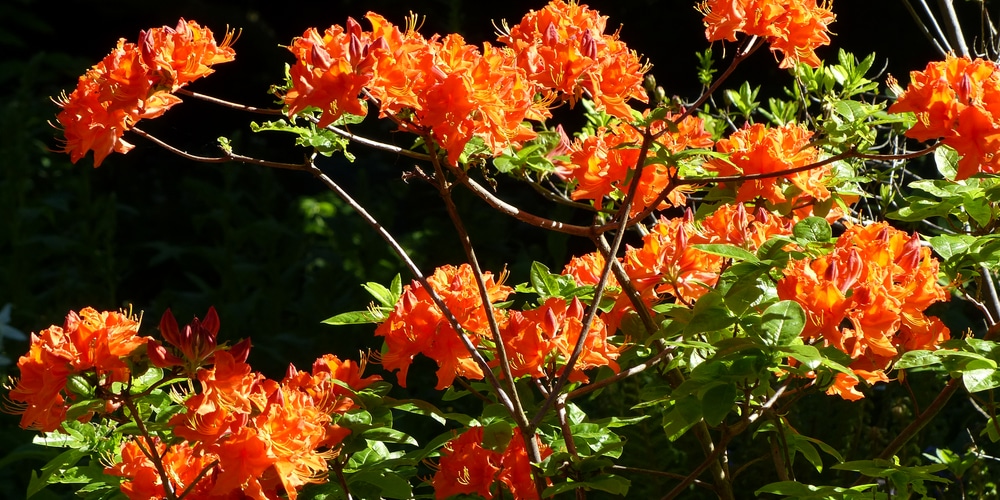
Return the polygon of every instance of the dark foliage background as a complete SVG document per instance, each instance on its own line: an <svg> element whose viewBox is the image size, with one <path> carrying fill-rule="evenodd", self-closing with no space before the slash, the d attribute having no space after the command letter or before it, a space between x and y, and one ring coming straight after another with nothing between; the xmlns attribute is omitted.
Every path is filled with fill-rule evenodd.
<svg viewBox="0 0 1000 500"><path fill-rule="evenodd" d="M322 28L375 10L398 24L410 10L427 16L422 33L461 32L471 44L495 38L492 20L515 22L530 8L542 8L543 2L508 1L485 4L457 0L280 2L247 1L99 2L71 1L54 8L49 1L6 0L0 10L0 178L0 306L11 304L10 326L27 334L61 322L66 312L90 305L100 309L132 308L145 313L144 332L151 335L161 314L169 307L183 323L214 305L222 318L222 340L253 339L252 364L272 377L280 377L289 362L305 368L323 351L355 359L358 351L379 347L368 327L329 327L319 322L337 313L365 308L370 300L358 284L367 281L386 282L405 269L366 225L307 175L234 164L208 165L186 162L133 135L136 149L127 155L113 155L97 170L89 158L74 165L61 153L50 123L58 109L48 99L74 87L78 76L107 53L120 36L133 41L141 29L193 18L221 35L226 26L242 29L235 62L217 67L217 74L192 86L192 90L259 107L273 104L267 88L280 81L289 54L282 46L311 26ZM457 239L434 192L419 183L405 184L399 174L412 166L405 158L354 148L358 161L324 160L323 166L403 241L423 268L464 261ZM592 1L631 46L649 58L658 81L670 93L692 100L697 94L694 52L706 48L700 19L691 2L678 0ZM900 80L934 56L898 2L837 1L834 45L820 53L831 58L840 47L861 55L875 51ZM218 135L231 137L238 153L274 160L297 161L302 155L285 136L249 133L248 120L259 118L188 99L159 119L142 123L143 129L191 153L213 155ZM587 251L586 243L540 232L492 212L478 200L461 192L458 201L488 270L511 269L513 283L525 280L532 259L560 268L571 253ZM821 396L804 400L795 419L801 432L821 438L855 457L890 440L908 410L898 386L856 404L835 404ZM629 431L631 466L685 473L702 459L693 442L666 443L654 420ZM45 450L24 454L32 435L18 429L14 416L0 418L0 450L19 450L0 461L0 498L22 498L32 469L40 467L49 455ZM747 78L774 96L788 80L763 50L731 79L734 86ZM648 380L639 377L587 403L597 417L631 405ZM928 430L937 446L966 446L963 417L945 419L943 425ZM500 184L506 199L566 219L520 186ZM27 343L0 337L0 375L6 377ZM435 400L431 370L412 370L409 395ZM633 477L633 496L645 498L671 486L669 478ZM361 129L404 147L411 141L370 120ZM734 463L758 454L761 443L745 442L733 446ZM830 406L836 406L838 428L818 428L810 422L830 422ZM939 384L930 379L919 398L925 405ZM952 415L966 415L972 410L958 401ZM419 429L415 431L436 434L442 429ZM38 497L59 498L59 490Z"/></svg>

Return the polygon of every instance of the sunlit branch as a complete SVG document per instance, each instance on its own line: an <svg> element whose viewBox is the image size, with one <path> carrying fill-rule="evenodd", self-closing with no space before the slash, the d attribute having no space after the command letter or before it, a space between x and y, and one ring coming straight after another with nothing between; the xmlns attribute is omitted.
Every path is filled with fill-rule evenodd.
<svg viewBox="0 0 1000 500"><path fill-rule="evenodd" d="M552 406L554 401L568 381L570 375L581 355L588 335L595 318L610 276L612 267L616 259L610 258L605 260L598 283L596 284L591 305L587 309L582 322L581 332L572 352L566 362L563 370L551 389L552 394L546 399L531 422L531 429L536 428ZM619 226L613 243L609 251L610 256L616 255L625 234L624 230L629 222L629 215L638 187L645 158L653 141L652 136L647 129L644 133L642 146L640 150L638 163L635 168L635 172L627 193L616 217L617 221L611 223Z"/></svg>
<svg viewBox="0 0 1000 500"><path fill-rule="evenodd" d="M219 105L233 109L261 114L276 115L282 115L283 111L279 109L261 108L235 103L204 94L195 92L182 88L175 91L178 94L185 95Z"/></svg>
<svg viewBox="0 0 1000 500"><path fill-rule="evenodd" d="M390 246L397 255L402 259L416 279L423 287L457 334L463 345L483 372L488 381L496 388L497 395L503 405L511 411L514 407L513 403L496 378L489 366L487 361L472 343L454 314L443 301L440 296L430 285L426 278L409 256L407 252L383 226L339 185L311 162L308 169L314 176L351 206Z"/></svg>
<svg viewBox="0 0 1000 500"><path fill-rule="evenodd" d="M945 28L953 43L957 48L957 55L969 57L970 53L965 41L965 37L959 20L953 4L955 0L938 0L938 5L945 18L944 20Z"/></svg>
<svg viewBox="0 0 1000 500"><path fill-rule="evenodd" d="M574 399L638 374L668 359L672 352L669 350L662 350L648 360L630 368L619 372L609 377L591 383L572 391L567 394L567 399Z"/></svg>
<svg viewBox="0 0 1000 500"><path fill-rule="evenodd" d="M149 433L139 412L127 391L130 388L126 388L124 393L117 397L128 409L132 416L132 419L136 424L139 436L147 442L148 449L140 442L136 443L144 455L152 462L163 485L167 500L177 500L174 484L166 470L161 457L157 451L154 439Z"/></svg>
<svg viewBox="0 0 1000 500"><path fill-rule="evenodd" d="M282 169L300 171L310 171L308 163L298 164L294 164L262 160L233 153L230 151L223 150L223 156L219 157L208 157L190 154L171 145L145 132L138 128L134 127L130 131L177 155L189 160L204 163L216 163L237 162Z"/></svg>
<svg viewBox="0 0 1000 500"><path fill-rule="evenodd" d="M219 465L220 461L217 459L206 465L182 492L178 497L178 500L182 500L192 493L199 482L203 478L214 468Z"/></svg>
<svg viewBox="0 0 1000 500"><path fill-rule="evenodd" d="M992 307L992 319L1000 318L1000 297L998 297L998 293L994 281L993 276L985 264L981 264L980 269L982 273L981 279L985 282L988 296L990 301L989 303Z"/></svg>
<svg viewBox="0 0 1000 500"><path fill-rule="evenodd" d="M962 380L959 378L953 378L947 383L945 387L932 402L921 414L897 435L895 439L879 454L877 458L890 460L902 446L912 438L939 413L950 398L962 386ZM866 478L862 477L857 481L859 482Z"/></svg>
<svg viewBox="0 0 1000 500"><path fill-rule="evenodd" d="M511 401L513 405L510 409L511 415L523 432L527 427L528 423L521 404L515 385L506 351L506 346L496 318L480 265L467 230L451 195L451 188L444 174L444 169L437 154L433 154L430 159L435 169L437 187L453 225L458 233L459 238L474 275L492 337L496 346L498 360L500 364L501 370L509 385ZM432 152L436 152L433 140L429 135L425 135L424 140ZM532 460L541 461L541 456L532 455ZM501 386L497 385L498 391Z"/></svg>
<svg viewBox="0 0 1000 500"><path fill-rule="evenodd" d="M590 227L570 224L552 220L532 214L502 200L464 173L458 173L456 180L492 207L500 212L533 226L575 236L588 236L592 233Z"/></svg>
<svg viewBox="0 0 1000 500"><path fill-rule="evenodd" d="M909 0L903 0L903 3L910 14L925 36L938 52L941 57L945 57L952 50L935 19L924 0L919 0L925 12L930 18L931 25L934 29L935 33L931 33L930 29L913 7ZM944 46L940 45L943 41Z"/></svg>

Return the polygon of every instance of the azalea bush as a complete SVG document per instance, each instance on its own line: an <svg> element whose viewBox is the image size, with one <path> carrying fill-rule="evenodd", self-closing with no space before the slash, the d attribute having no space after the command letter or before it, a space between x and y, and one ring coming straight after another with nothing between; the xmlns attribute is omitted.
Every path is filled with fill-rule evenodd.
<svg viewBox="0 0 1000 500"><path fill-rule="evenodd" d="M996 274L1000 266L998 156L1000 149L1000 67L963 49L910 73L907 83L873 72L876 56L839 52L823 60L836 10L813 0L706 1L698 5L708 40L693 69L704 87L699 96L667 96L649 65L595 9L555 0L511 24L500 22L496 41L471 46L459 34L425 36L416 15L397 23L375 13L324 29L310 28L287 44L289 63L272 89L276 107L263 109L196 92L197 81L236 59L234 31L219 36L193 20L148 30L124 40L56 100L64 151L76 162L91 156L95 167L144 139L190 162L231 163L308 173L347 204L399 257L400 274L390 282L361 284L374 300L365 311L331 311L330 325L367 324L383 347L350 360L346 353L321 353L307 370L290 365L282 379L269 378L248 364L252 340L219 343L221 323L214 308L183 327L167 309L156 328L145 328L134 311L71 310L63 322L33 334L5 405L42 446L65 448L30 480L29 496L57 483L75 484L85 498L537 498L585 496L880 498L938 493L997 496L989 461L1000 435L993 390L1000 386ZM400 178L411 188L436 193L465 260L421 270L404 244L344 189L324 159L360 147L387 151L401 158ZM144 130L143 120L159 118L187 98L255 114L252 131L285 134L306 152L300 164L246 156L222 136L217 156L197 156ZM526 276L483 267L464 212L454 200L459 191L479 198L482 209L582 241L589 249L563 263L525 262ZM837 426L835 411L804 423L804 404L841 408L900 385L909 393L898 434L850 451L812 436L805 427ZM967 430L975 446L953 450L919 438L957 393L979 411ZM762 104L755 84L730 80L736 66L775 65L788 73L785 93ZM410 371L436 366L431 398L399 397L414 389ZM537 194L559 217L513 205L508 192ZM940 318L960 303L975 315L960 324ZM683 468L659 467L661 456L679 452L690 455ZM669 485L661 492L642 488L649 477ZM412 420L426 421L435 433L412 432Z"/></svg>

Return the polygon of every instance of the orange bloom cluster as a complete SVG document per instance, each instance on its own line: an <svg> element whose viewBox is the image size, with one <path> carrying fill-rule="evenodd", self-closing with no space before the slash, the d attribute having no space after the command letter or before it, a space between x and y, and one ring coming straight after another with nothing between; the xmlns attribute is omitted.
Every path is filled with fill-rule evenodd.
<svg viewBox="0 0 1000 500"><path fill-rule="evenodd" d="M21 416L20 426L47 432L56 430L67 417L67 409L82 396L67 389L69 376L83 376L92 387L110 388L111 383L128 381L131 375L126 359L137 349L143 346L150 338L138 336L138 321L131 316L116 312L100 312L88 307L78 313L70 311L62 327L54 326L32 335L28 354L19 358L18 365L21 375L9 396L14 405L8 410ZM90 413L74 417L81 420L91 417Z"/></svg>
<svg viewBox="0 0 1000 500"><path fill-rule="evenodd" d="M870 381L887 380L884 372L901 353L909 350L932 349L949 338L949 331L938 318L926 316L923 311L933 303L949 299L946 291L937 281L939 264L915 233L911 236L883 222L865 227L853 226L839 238L833 251L819 258L792 261L784 271L785 277L777 283L777 293L782 300L796 300L807 312L808 320L801 336L807 341L821 341L846 353L854 360L850 366L857 377L840 374L828 392L854 401L864 396L855 389L859 377Z"/></svg>
<svg viewBox="0 0 1000 500"><path fill-rule="evenodd" d="M714 171L723 176L775 173L815 163L818 159L818 149L808 145L813 133L800 125L790 124L775 128L765 127L762 123L747 126L716 143L717 151L730 154L727 159L712 158L704 164L705 168ZM788 175L744 181L736 185L736 202L747 202L762 198L773 206L786 204L792 207L829 198L830 193L823 183L830 173L830 166L822 166Z"/></svg>
<svg viewBox="0 0 1000 500"><path fill-rule="evenodd" d="M696 244L728 244L737 246L749 251L754 251L772 236L791 234L791 222L762 209L748 213L742 204L721 206L699 223L695 223L690 217L663 219L651 228L639 248L628 247L625 254L623 266L643 298L651 303L660 302L667 294L687 303L692 303L711 289L717 282L725 257L705 252L692 246ZM619 297L619 306L629 307L624 297Z"/></svg>
<svg viewBox="0 0 1000 500"><path fill-rule="evenodd" d="M210 468L203 478L198 477L209 466L215 457L197 451L186 443L169 446L154 437L155 451L171 476L174 495L198 481L185 498L209 498L218 472L217 468ZM114 466L105 469L106 474L127 478L120 486L120 490L130 499L156 499L167 498L167 492L157 471L155 465L143 451L148 449L148 441L141 439L133 439L125 443L121 451L122 460Z"/></svg>
<svg viewBox="0 0 1000 500"><path fill-rule="evenodd" d="M510 312L502 333L513 377L528 375L535 378L558 376L557 367L563 366L570 357L581 335L584 307L576 297L569 305L560 297L551 297L535 310ZM590 380L582 371L606 365L616 372L620 368L616 362L621 348L607 343L608 329L600 317L595 317L585 338L583 350L569 377L569 381L586 383Z"/></svg>
<svg viewBox="0 0 1000 500"><path fill-rule="evenodd" d="M251 370L244 359L237 359L228 350L214 353L214 366L197 371L202 391L186 400L186 412L172 417L169 421L175 435L193 444L189 453L182 447L172 447L173 453L186 453L200 459L202 464L215 463L198 488L207 494L190 498L219 498L241 492L248 497L259 499L296 498L298 489L306 484L322 482L328 469L327 460L336 455L336 448L350 432L334 423L334 415L342 414L356 406L350 395L378 380L379 376L361 377L364 366L328 354L316 360L310 372L301 372L290 366L285 378L279 383ZM149 493L164 488L160 477L143 455L130 453L128 443L122 453L122 463L109 469L110 473L129 478L121 489L132 498L150 498ZM177 464L178 470L168 469L168 475L177 481L172 488L183 488L187 465Z"/></svg>
<svg viewBox="0 0 1000 500"><path fill-rule="evenodd" d="M708 41L727 40L736 42L736 33L740 32L765 39L771 46L772 52L781 52L784 57L778 67L789 68L800 61L816 68L821 62L815 53L816 48L830 43L828 25L836 19L830 8L830 1L826 0L821 4L814 0L705 0L698 7L703 14Z"/></svg>
<svg viewBox="0 0 1000 500"><path fill-rule="evenodd" d="M332 25L321 37L315 28L310 28L289 47L297 59L291 70L291 87L283 97L291 116L309 107L319 108L323 113L318 126L328 126L345 113L364 116L367 110L357 96L365 89L379 101L380 116L396 115L414 132L428 131L448 153L449 162L456 162L466 143L474 136L482 138L496 155L508 146L534 138L536 134L522 122L527 119L540 120L549 115L544 102L535 100L535 86L515 64L513 52L485 44L481 51L454 34L426 39L414 30L412 24L402 31L377 14L368 13L366 17L372 25L372 31L364 31L356 21L349 19L346 28Z"/></svg>
<svg viewBox="0 0 1000 500"><path fill-rule="evenodd" d="M609 129L600 129L596 135L575 139L567 155L568 161L557 161L557 174L565 180L576 182L571 196L574 200L587 199L599 206L605 197L623 198L628 189L629 173L634 171L639 162L640 146L643 142L642 133L629 124L618 124ZM689 148L708 148L712 146L711 134L705 130L703 121L692 114L676 124L676 129L663 133L657 140L658 144L673 154ZM675 167L657 163L646 165L643 169L631 215L641 212L655 203L663 191L668 187L671 176L677 172ZM681 189L673 188L666 200L657 204L655 208L660 209L683 205L686 199ZM651 132L656 133L661 131L677 116L668 113L663 120L658 120L651 124ZM646 157L652 157L657 152L650 150Z"/></svg>
<svg viewBox="0 0 1000 500"><path fill-rule="evenodd" d="M531 11L516 25L499 37L499 41L511 48L517 54L517 65L525 70L532 81L540 88L561 92L573 104L583 92L588 94L599 108L624 120L630 120L632 111L627 102L631 98L647 103L647 96L642 86L643 75L649 68L640 61L637 54L618 39L618 33L605 34L607 17L573 1L553 0L540 11Z"/></svg>
<svg viewBox="0 0 1000 500"><path fill-rule="evenodd" d="M438 470L431 481L434 488L436 499L443 499L462 494L476 494L489 500L501 492L490 489L498 482L506 487L516 499L538 499L538 493L532 478L527 452L520 429L515 428L510 442L502 454L482 447L483 427L471 427L444 445L438 465ZM552 455L551 449L539 442L542 458Z"/></svg>
<svg viewBox="0 0 1000 500"><path fill-rule="evenodd" d="M368 112L358 97L366 91L378 102L381 117L395 116L404 129L417 133L429 133L447 153L449 162L456 163L471 137L481 137L494 155L537 136L524 120L542 120L550 116L548 108L555 92L564 92L574 102L584 91L611 113L629 120L632 111L625 102L631 98L647 100L641 85L645 69L638 57L613 35L604 34L605 19L584 6L555 0L540 12L532 12L500 39L505 47L495 47L486 42L480 50L456 34L426 38L415 31L412 19L403 31L373 12L365 16L373 28L366 32L357 21L349 18L346 27L332 26L321 34L312 27L288 47L297 60L290 70L291 84L283 98L291 116L313 107L323 111L318 126L327 126L346 113L363 116Z"/></svg>
<svg viewBox="0 0 1000 500"><path fill-rule="evenodd" d="M1000 172L1000 92L1000 72L996 63L981 59L971 60L967 57L956 57L949 55L944 61L932 62L922 71L910 72L911 81L906 90L890 108L890 112L915 112L918 120L904 135L922 141L941 139L943 143L955 149L961 155L955 180L965 179L978 172L993 173Z"/></svg>
<svg viewBox="0 0 1000 500"><path fill-rule="evenodd" d="M106 156L112 152L125 153L132 149L132 145L122 139L123 134L142 119L158 117L181 100L171 93L192 81L212 73L212 65L234 60L235 53L230 46L233 40L232 31L227 33L221 44L217 44L211 31L193 21L187 22L181 19L175 28L162 27L140 32L138 44L120 39L115 49L79 79L76 89L67 96L63 95L55 101L63 110L56 116L65 133L64 152L69 153L74 163L93 149L95 167L100 165Z"/></svg>
<svg viewBox="0 0 1000 500"><path fill-rule="evenodd" d="M382 366L391 371L399 370L398 383L405 388L408 369L416 354L423 354L439 364L437 389L444 389L452 384L456 376L482 380L484 375L442 312L432 300L427 290L419 282L415 281L403 288L402 295L387 319L376 329L375 335L385 337L386 350L381 357ZM478 346L482 338L490 335L486 312L470 265L464 264L457 268L449 265L438 268L427 281L453 314L474 346ZM498 283L488 271L484 276L490 304L505 300L514 290L502 284L503 275Z"/></svg>

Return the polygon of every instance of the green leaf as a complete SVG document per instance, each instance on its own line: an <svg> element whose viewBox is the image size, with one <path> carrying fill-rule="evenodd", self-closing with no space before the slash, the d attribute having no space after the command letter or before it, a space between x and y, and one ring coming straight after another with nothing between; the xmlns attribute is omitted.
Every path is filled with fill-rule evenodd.
<svg viewBox="0 0 1000 500"><path fill-rule="evenodd" d="M408 481L399 475L389 470L363 470L358 472L351 474L348 479L349 488L354 486L358 483L365 483L376 486L379 498L407 499L413 497L412 489Z"/></svg>
<svg viewBox="0 0 1000 500"><path fill-rule="evenodd" d="M604 474L590 479L586 481L569 481L548 487L544 490L541 496L547 498L563 493L579 489L590 490L600 490L618 496L626 496L631 483L628 479L618 476L610 474Z"/></svg>
<svg viewBox="0 0 1000 500"><path fill-rule="evenodd" d="M993 211L991 206L988 201L982 198L980 192L980 197L965 196L962 206L966 213L981 227L985 227L989 225L993 215Z"/></svg>
<svg viewBox="0 0 1000 500"><path fill-rule="evenodd" d="M878 486L874 484L864 484L847 488L827 486L817 486L805 484L795 481L784 481L768 484L756 491L754 495L760 495L765 493L783 496L787 499L816 500L881 500L887 498L885 494L879 493L874 494L867 491Z"/></svg>
<svg viewBox="0 0 1000 500"><path fill-rule="evenodd" d="M663 415L662 425L666 436L670 441L674 441L681 437L687 430L702 419L702 406L700 401L694 396L689 396L683 398L676 402L672 408Z"/></svg>
<svg viewBox="0 0 1000 500"><path fill-rule="evenodd" d="M373 282L367 282L361 286L367 291L383 306L391 308L394 307L400 296L400 294L395 294L389 289L379 283ZM399 279L398 273L396 279Z"/></svg>
<svg viewBox="0 0 1000 500"><path fill-rule="evenodd" d="M724 298L718 293L713 291L702 296L695 304L692 311L692 316L689 323L685 326L684 331L686 335L716 331L727 328L734 324L738 319L724 306Z"/></svg>
<svg viewBox="0 0 1000 500"><path fill-rule="evenodd" d="M736 261L741 261L758 262L756 255L742 248L728 244L694 244L693 247L707 253L721 256L732 259Z"/></svg>
<svg viewBox="0 0 1000 500"><path fill-rule="evenodd" d="M894 365L895 369L906 369L937 365L941 363L941 358L933 351L922 350L906 351Z"/></svg>
<svg viewBox="0 0 1000 500"><path fill-rule="evenodd" d="M973 393L1000 387L1000 374L996 368L986 368L984 369L977 369L967 370L962 372L962 381L969 393Z"/></svg>
<svg viewBox="0 0 1000 500"><path fill-rule="evenodd" d="M717 385L706 391L702 399L702 411L706 424L713 427L719 425L730 412L737 397L737 389L735 384L725 384Z"/></svg>
<svg viewBox="0 0 1000 500"><path fill-rule="evenodd" d="M977 241L976 237L969 235L940 235L929 238L929 242L934 250L941 256L943 260L948 260L956 256L960 256L968 251L971 246Z"/></svg>
<svg viewBox="0 0 1000 500"><path fill-rule="evenodd" d="M322 321L322 323L332 325L348 325L359 324L380 323L386 318L381 315L377 316L371 311L353 311L335 315Z"/></svg>
<svg viewBox="0 0 1000 500"><path fill-rule="evenodd" d="M938 170L945 179L953 180L957 173L957 166L960 158L957 152L949 146L941 146L936 148L933 154L934 160Z"/></svg>
<svg viewBox="0 0 1000 500"><path fill-rule="evenodd" d="M806 318L804 310L795 300L783 300L772 305L765 310L762 316L761 330L763 334L762 339L768 346L787 346L792 344L794 340L798 339L804 327Z"/></svg>
<svg viewBox="0 0 1000 500"><path fill-rule="evenodd" d="M366 430L361 435L362 438L373 441L388 442L395 443L408 444L416 446L418 443L414 438L405 433L391 428L380 427Z"/></svg>
<svg viewBox="0 0 1000 500"><path fill-rule="evenodd" d="M817 217L808 217L795 224L793 228L793 235L800 243L821 242L828 242L832 237L832 230L829 223L824 219Z"/></svg>
<svg viewBox="0 0 1000 500"><path fill-rule="evenodd" d="M49 484L56 482L51 480L54 475L62 474L66 470L72 467L88 454L87 452L75 449L70 449L58 455L43 466L40 470L40 476L33 472L28 486L26 498L30 498L43 489Z"/></svg>

